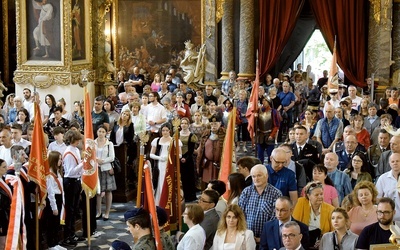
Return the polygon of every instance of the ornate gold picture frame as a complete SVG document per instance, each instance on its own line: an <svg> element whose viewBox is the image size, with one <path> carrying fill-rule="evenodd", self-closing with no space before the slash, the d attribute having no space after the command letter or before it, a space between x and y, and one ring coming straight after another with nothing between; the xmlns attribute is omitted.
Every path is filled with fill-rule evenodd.
<svg viewBox="0 0 400 250"><path fill-rule="evenodd" d="M64 10L63 8L64 0L19 0L16 5L19 15L20 25L19 34L21 43L20 44L20 65L55 66L64 66L64 53L63 48L64 40L64 29L63 20Z"/></svg>

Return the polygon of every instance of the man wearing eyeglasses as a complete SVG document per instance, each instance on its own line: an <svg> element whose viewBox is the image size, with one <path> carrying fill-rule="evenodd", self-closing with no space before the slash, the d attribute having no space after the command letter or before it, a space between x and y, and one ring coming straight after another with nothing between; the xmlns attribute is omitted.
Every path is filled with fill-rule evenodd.
<svg viewBox="0 0 400 250"><path fill-rule="evenodd" d="M300 230L298 223L294 221L291 221L284 224L282 230L282 239L284 246L278 250L302 250L306 249L302 246L301 240L303 236Z"/></svg>
<svg viewBox="0 0 400 250"><path fill-rule="evenodd" d="M279 249L284 246L282 238L282 232L284 224L293 221L297 223L300 229L302 236L301 243L304 247L308 247L309 243L309 233L308 226L303 223L296 220L292 217L293 209L294 207L292 202L287 196L282 196L277 199L275 206L275 213L276 219L265 223L263 229L261 236L260 243L260 250Z"/></svg>
<svg viewBox="0 0 400 250"><path fill-rule="evenodd" d="M347 167L353 156L357 151L356 149L358 144L358 143L357 139L355 135L349 135L344 138L344 145L345 149L337 152L335 153L338 155L339 165L338 163L338 168L340 171L344 171Z"/></svg>
<svg viewBox="0 0 400 250"><path fill-rule="evenodd" d="M217 204L219 199L219 195L217 191L213 190L204 190L199 199L199 203L200 207L204 210L204 218L200 225L204 230L206 234L206 242L204 248L206 250L210 249L213 245L213 241L217 228L220 217L217 212L215 208Z"/></svg>
<svg viewBox="0 0 400 250"><path fill-rule="evenodd" d="M385 198L380 199L377 208L377 216L378 222L372 224L364 228L361 233L359 237L357 242L356 249L360 250L364 250L370 249L370 246L376 244L382 244L389 243L389 239L392 234L390 230L390 225L392 225L394 216L396 212L395 209L395 204L393 200L389 198L383 197Z"/></svg>
<svg viewBox="0 0 400 250"><path fill-rule="evenodd" d="M294 205L296 204L298 198L296 178L295 173L284 166L287 160L285 151L281 148L277 148L272 151L271 158L271 164L266 165L268 172L268 182L281 191L283 196L289 196Z"/></svg>

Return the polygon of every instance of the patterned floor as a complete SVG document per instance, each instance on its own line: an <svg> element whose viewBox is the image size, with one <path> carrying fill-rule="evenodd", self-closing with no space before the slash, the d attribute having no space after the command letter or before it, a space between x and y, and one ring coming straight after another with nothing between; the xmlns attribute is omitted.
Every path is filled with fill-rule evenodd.
<svg viewBox="0 0 400 250"><path fill-rule="evenodd" d="M108 221L97 220L97 231L100 235L95 238L91 238L91 244L90 248L87 241L81 242L74 248L69 248L71 249L109 249L113 241L118 239L127 243L132 246L133 244L133 240L131 235L128 230L123 216L126 211L135 207L135 203L129 202L131 203L113 203L110 215ZM236 157L239 158L246 155L250 155L254 156L254 152L250 146L251 145L247 145L248 152L244 153L241 149L236 152ZM76 235L80 235L83 233L79 230ZM104 203L102 211L104 211ZM200 195L200 193L197 194Z"/></svg>
<svg viewBox="0 0 400 250"><path fill-rule="evenodd" d="M77 247L73 248L73 249L109 249L113 241L117 239L126 242L131 245L133 245L132 241L132 237L127 228L126 224L124 220L124 213L128 210L134 208L134 203L116 203L112 205L111 213L109 214L109 221L97 220L97 231L99 236L95 238L91 238L91 244L90 248L88 246L88 241L80 242L78 243ZM79 231L78 230L77 235L79 235L83 232ZM104 210L104 204L103 206L103 212Z"/></svg>

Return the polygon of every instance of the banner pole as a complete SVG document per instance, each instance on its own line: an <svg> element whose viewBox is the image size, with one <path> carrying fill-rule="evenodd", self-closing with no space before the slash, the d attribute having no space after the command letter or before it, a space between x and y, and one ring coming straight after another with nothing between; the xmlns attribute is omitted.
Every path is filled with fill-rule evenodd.
<svg viewBox="0 0 400 250"><path fill-rule="evenodd" d="M35 238L36 236L36 250L39 250L39 226L38 205L39 199L38 195L38 191L36 189L35 194L35 221L36 233ZM25 204L28 205L30 204Z"/></svg>
<svg viewBox="0 0 400 250"><path fill-rule="evenodd" d="M177 223L179 223L179 231L182 231L181 214L182 216L181 200L182 202L181 193L181 185L180 179L181 181L180 166L180 160L179 155L180 157L179 138L179 129L176 129L175 136L175 145L176 163L177 173L176 177L177 191L177 195L178 201L177 199L178 210Z"/></svg>
<svg viewBox="0 0 400 250"><path fill-rule="evenodd" d="M140 154L138 168L138 179L137 192L136 205L137 208L141 207L141 203L142 187L143 174L144 152L144 147L141 142L141 139L140 142Z"/></svg>
<svg viewBox="0 0 400 250"><path fill-rule="evenodd" d="M89 194L84 195L86 196L86 207L87 223L87 232L88 246L90 249L91 244L90 231L90 204L89 199L90 199L88 195Z"/></svg>

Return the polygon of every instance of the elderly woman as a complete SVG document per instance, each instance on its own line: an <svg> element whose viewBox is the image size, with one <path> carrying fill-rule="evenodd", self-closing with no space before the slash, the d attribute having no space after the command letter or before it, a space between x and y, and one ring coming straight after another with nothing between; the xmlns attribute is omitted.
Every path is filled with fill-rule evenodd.
<svg viewBox="0 0 400 250"><path fill-rule="evenodd" d="M355 249L356 243L357 245L358 236L348 229L349 225L349 216L344 208L335 208L332 213L331 218L331 222L333 226L334 230L333 232L329 232L323 235L319 247L320 250L329 249Z"/></svg>
<svg viewBox="0 0 400 250"><path fill-rule="evenodd" d="M15 96L13 100L14 103L14 107L9 109L8 118L7 120L9 124L11 124L17 120L18 111L22 109L23 107L23 105L22 98L18 96Z"/></svg>
<svg viewBox="0 0 400 250"><path fill-rule="evenodd" d="M323 187L321 183L311 182L306 185L305 189L306 197L299 198L294 209L293 218L298 220L309 226L310 244L311 246L318 247L319 243L318 239L324 234L333 230L333 228L330 219L331 214L334 209L335 208L322 200L324 199L323 192Z"/></svg>
<svg viewBox="0 0 400 250"><path fill-rule="evenodd" d="M186 249L195 250L203 250L205 243L206 239L206 235L204 230L199 224L203 221L204 217L204 212L202 208L197 204L188 204L186 208L183 214L182 213L184 223L188 225L189 229L187 232L179 242L178 247L177 245L177 250L188 250Z"/></svg>
<svg viewBox="0 0 400 250"><path fill-rule="evenodd" d="M358 183L362 181L368 181L372 182L372 178L370 174L368 173L369 169L369 164L366 157L364 153L360 152L355 152L352 157L351 161L349 163L347 168L344 172L349 176L351 180L351 183L353 190L357 183Z"/></svg>
<svg viewBox="0 0 400 250"><path fill-rule="evenodd" d="M212 250L239 249L244 249L249 250L256 249L256 245L253 232L247 229L244 213L237 204L229 205L222 215L218 225L217 231L214 238L213 243Z"/></svg>
<svg viewBox="0 0 400 250"><path fill-rule="evenodd" d="M356 206L354 207L348 212L350 217L351 225L350 227L351 231L358 235L361 233L362 229L371 224L377 222L377 218L376 214L377 208L375 205L378 192L375 186L372 182L368 181L360 181L355 187L353 193L354 198L353 201Z"/></svg>

